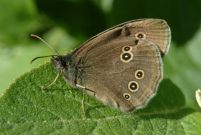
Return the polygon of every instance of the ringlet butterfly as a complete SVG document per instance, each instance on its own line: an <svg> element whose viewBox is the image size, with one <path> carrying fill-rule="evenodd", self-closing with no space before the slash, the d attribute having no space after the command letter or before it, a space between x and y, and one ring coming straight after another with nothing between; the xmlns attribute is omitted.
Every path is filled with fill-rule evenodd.
<svg viewBox="0 0 201 135"><path fill-rule="evenodd" d="M163 65L162 58L168 51L170 45L171 33L170 29L165 20L159 19L139 19L123 23L98 34L85 42L78 48L66 55L52 55L51 61L54 66L63 76L66 81L71 84L71 86L80 88L90 95L94 96L99 100L106 104L119 109L124 112L128 112L140 108L145 107L152 97L156 94L158 86L163 76ZM32 60L40 58L38 57Z"/></svg>

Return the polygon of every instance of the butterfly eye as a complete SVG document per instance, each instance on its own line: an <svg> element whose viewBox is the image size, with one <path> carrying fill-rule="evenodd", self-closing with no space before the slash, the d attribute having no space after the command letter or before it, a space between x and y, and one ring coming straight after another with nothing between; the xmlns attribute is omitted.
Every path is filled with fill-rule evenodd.
<svg viewBox="0 0 201 135"><path fill-rule="evenodd" d="M124 52L131 51L132 48L130 46L126 46L124 47L123 47L122 51Z"/></svg>
<svg viewBox="0 0 201 135"><path fill-rule="evenodd" d="M126 100L130 100L131 98L130 94L126 93L124 93L123 96Z"/></svg>
<svg viewBox="0 0 201 135"><path fill-rule="evenodd" d="M140 32L138 33L134 36L138 39L145 39L146 37L146 35L144 33Z"/></svg>
<svg viewBox="0 0 201 135"><path fill-rule="evenodd" d="M133 58L133 54L129 52L124 52L126 53L122 53L120 57L121 61L125 62L126 63L132 60Z"/></svg>
<svg viewBox="0 0 201 135"><path fill-rule="evenodd" d="M136 92L139 88L139 84L135 81L131 81L130 83L129 81L128 88L131 92Z"/></svg>
<svg viewBox="0 0 201 135"><path fill-rule="evenodd" d="M143 79L144 77L144 71L142 70L137 70L135 73L135 77L138 79Z"/></svg>

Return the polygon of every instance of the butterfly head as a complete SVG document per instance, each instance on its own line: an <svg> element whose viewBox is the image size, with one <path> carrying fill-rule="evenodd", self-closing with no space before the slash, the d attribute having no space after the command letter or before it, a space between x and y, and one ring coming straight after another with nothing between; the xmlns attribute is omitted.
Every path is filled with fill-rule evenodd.
<svg viewBox="0 0 201 135"><path fill-rule="evenodd" d="M70 58L67 54L67 56L57 55L59 56L53 56L51 60L51 61L55 68L59 71L67 70L70 62Z"/></svg>

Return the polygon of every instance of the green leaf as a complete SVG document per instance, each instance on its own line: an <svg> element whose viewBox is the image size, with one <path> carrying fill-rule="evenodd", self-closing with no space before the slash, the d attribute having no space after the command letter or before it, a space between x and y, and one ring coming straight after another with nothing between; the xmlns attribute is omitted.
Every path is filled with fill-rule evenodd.
<svg viewBox="0 0 201 135"><path fill-rule="evenodd" d="M85 98L84 103L84 110L81 105L82 99L82 91L72 88L60 77L55 84L46 90L42 90L41 87L50 83L55 77L57 73L49 63L44 65L25 74L18 79L10 87L0 98L0 134L76 134L81 134L85 135L92 134L133 134L137 135L148 134L170 134L168 135L177 134L196 135L200 134L201 118L201 114L190 109L184 109L185 105L185 99L183 94L180 89L167 79L163 80L160 86L158 94L151 101L145 109L130 113L123 113L104 105L92 97L84 95Z"/></svg>

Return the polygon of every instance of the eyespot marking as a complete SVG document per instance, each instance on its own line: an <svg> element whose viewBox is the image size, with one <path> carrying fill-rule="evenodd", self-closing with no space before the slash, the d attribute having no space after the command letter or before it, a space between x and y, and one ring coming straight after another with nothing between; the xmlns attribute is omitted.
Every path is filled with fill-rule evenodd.
<svg viewBox="0 0 201 135"><path fill-rule="evenodd" d="M137 79L143 79L144 77L144 71L142 70L137 70L135 73L136 80Z"/></svg>
<svg viewBox="0 0 201 135"><path fill-rule="evenodd" d="M121 61L125 63L126 63L130 62L133 58L133 54L130 52L123 52L120 56Z"/></svg>
<svg viewBox="0 0 201 135"><path fill-rule="evenodd" d="M128 83L128 88L131 92L135 92L138 91L139 87L139 85L136 81L132 81Z"/></svg>
<svg viewBox="0 0 201 135"><path fill-rule="evenodd" d="M142 32L139 32L135 34L136 39L146 39L146 35Z"/></svg>
<svg viewBox="0 0 201 135"><path fill-rule="evenodd" d="M130 94L128 93L124 93L123 96L126 100L130 100L131 98Z"/></svg>
<svg viewBox="0 0 201 135"><path fill-rule="evenodd" d="M124 46L122 49L123 52L127 52L132 50L133 49L129 46Z"/></svg>

